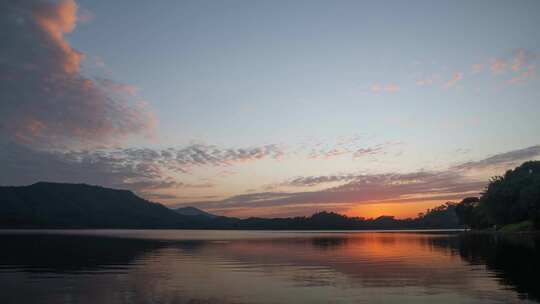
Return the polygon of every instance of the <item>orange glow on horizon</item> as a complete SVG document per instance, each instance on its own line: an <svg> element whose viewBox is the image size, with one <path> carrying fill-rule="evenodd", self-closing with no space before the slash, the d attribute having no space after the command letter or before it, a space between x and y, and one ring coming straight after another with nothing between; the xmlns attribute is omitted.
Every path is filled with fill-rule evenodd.
<svg viewBox="0 0 540 304"><path fill-rule="evenodd" d="M424 202L410 203L397 202L379 203L370 203L372 204L362 203L346 211L345 215L352 217L355 216L367 218L376 218L383 215L389 216L393 216L397 218L415 218L419 213L424 212L428 209L435 207L444 203L446 201L422 201Z"/></svg>

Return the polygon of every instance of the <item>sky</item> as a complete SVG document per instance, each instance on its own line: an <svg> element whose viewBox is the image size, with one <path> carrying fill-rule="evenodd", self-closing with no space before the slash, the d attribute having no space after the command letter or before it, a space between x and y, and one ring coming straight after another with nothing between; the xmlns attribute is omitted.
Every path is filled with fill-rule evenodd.
<svg viewBox="0 0 540 304"><path fill-rule="evenodd" d="M540 2L534 1L153 1L25 0L0 3L0 124L0 185L26 185L39 181L86 183L131 190L144 198L171 206L194 206L218 214L241 217L309 215L326 209L353 216L376 217L384 214L407 218L442 203L481 193L491 176L499 175L525 161L540 159L540 81L537 70L540 63Z"/></svg>

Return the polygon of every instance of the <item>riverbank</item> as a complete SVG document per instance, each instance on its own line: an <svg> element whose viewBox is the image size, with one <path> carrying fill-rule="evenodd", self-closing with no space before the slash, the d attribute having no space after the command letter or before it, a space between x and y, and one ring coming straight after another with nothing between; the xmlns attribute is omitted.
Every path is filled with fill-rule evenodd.
<svg viewBox="0 0 540 304"><path fill-rule="evenodd" d="M509 224L504 226L497 229L493 228L481 229L469 229L464 232L468 233L491 233L510 234L514 233L525 234L540 234L540 230L534 227L534 223L530 220L526 220L521 222Z"/></svg>

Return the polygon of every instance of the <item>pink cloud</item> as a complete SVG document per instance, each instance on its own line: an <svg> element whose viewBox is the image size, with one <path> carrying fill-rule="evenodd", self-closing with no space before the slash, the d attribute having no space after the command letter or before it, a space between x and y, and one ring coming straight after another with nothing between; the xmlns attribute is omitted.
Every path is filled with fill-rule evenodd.
<svg viewBox="0 0 540 304"><path fill-rule="evenodd" d="M432 78L427 78L423 79L420 79L416 81L416 84L420 86L425 86L432 85L434 83L434 79Z"/></svg>
<svg viewBox="0 0 540 304"><path fill-rule="evenodd" d="M349 149L340 147L336 147L329 150L323 150L325 149L318 150L314 150L309 154L308 158L313 159L329 159L337 157L351 153Z"/></svg>
<svg viewBox="0 0 540 304"><path fill-rule="evenodd" d="M320 208L330 206L337 208L365 203L369 204L387 202L406 204L410 203L436 200L440 201L459 200L467 196L480 194L488 181L481 179L474 179L469 176L470 171L492 169L502 173L506 170L525 160L536 159L540 154L540 146L533 146L524 149L520 149L494 155L484 159L464 163L439 171L426 171L422 170L406 173L392 172L381 174L345 174L302 176L283 181L280 186L303 188L321 186L325 186L322 190L291 192L261 192L233 196L222 200L193 202L202 208L206 208L234 213L237 208L250 208L253 215L259 210L283 210L287 208L305 206L305 213L311 213Z"/></svg>
<svg viewBox="0 0 540 304"><path fill-rule="evenodd" d="M528 66L526 70L508 80L508 84L511 84L524 83L533 78L536 76L536 66L532 64Z"/></svg>
<svg viewBox="0 0 540 304"><path fill-rule="evenodd" d="M374 83L376 84L372 84L370 87L370 90L373 92L377 93L381 91L382 89L381 85L377 84L379 83Z"/></svg>
<svg viewBox="0 0 540 304"><path fill-rule="evenodd" d="M384 88L385 91L388 92L396 92L400 90L400 88L397 84L393 83L389 83L391 84L387 84Z"/></svg>
<svg viewBox="0 0 540 304"><path fill-rule="evenodd" d="M520 70L523 67L526 62L526 58L524 50L521 49L517 51L512 61L511 68L512 70L516 72Z"/></svg>
<svg viewBox="0 0 540 304"><path fill-rule="evenodd" d="M485 65L481 63L476 63L478 64L473 64L471 68L472 68L473 73L479 73L483 71L485 67Z"/></svg>
<svg viewBox="0 0 540 304"><path fill-rule="evenodd" d="M386 92L390 93L394 93L400 90L400 88L397 84L393 83L383 84L375 83L370 86L370 90L375 93Z"/></svg>
<svg viewBox="0 0 540 304"><path fill-rule="evenodd" d="M129 136L138 135L151 136L155 130L156 118L145 104L139 101L135 87L110 80L95 80L81 73L81 62L85 55L71 47L64 35L73 31L77 24L77 4L72 0L61 0L57 2L43 1L16 1L5 9L0 10L0 17L4 22L3 32L5 52L9 65L4 64L0 70L0 134L19 142L42 148L83 146L88 147L115 144Z"/></svg>
<svg viewBox="0 0 540 304"><path fill-rule="evenodd" d="M62 0L57 4L41 2L33 11L34 18L43 31L48 34L53 41L57 44L58 48L62 53L63 65L65 72L70 73L78 72L83 55L83 54L73 49L64 38L64 34L72 31L75 27L77 19L76 14L77 6L74 0Z"/></svg>
<svg viewBox="0 0 540 304"><path fill-rule="evenodd" d="M455 85L463 79L464 75L464 73L460 72L456 73L455 73L451 79L446 82L445 87L448 88L455 86Z"/></svg>
<svg viewBox="0 0 540 304"><path fill-rule="evenodd" d="M507 64L506 60L499 58L495 59L494 59L491 64L491 69L492 73L496 74L499 73L504 72L507 66Z"/></svg>

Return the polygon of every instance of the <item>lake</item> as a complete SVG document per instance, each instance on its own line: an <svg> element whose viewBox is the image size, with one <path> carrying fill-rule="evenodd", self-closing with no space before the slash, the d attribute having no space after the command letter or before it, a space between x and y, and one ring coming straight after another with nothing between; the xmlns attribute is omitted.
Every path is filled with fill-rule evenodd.
<svg viewBox="0 0 540 304"><path fill-rule="evenodd" d="M93 230L9 231L0 231L0 304L38 303L43 304L78 303L99 304L120 303L388 303L537 303L540 299L540 240L537 236L523 235L466 234L449 231L339 232L207 231L171 230Z"/></svg>

